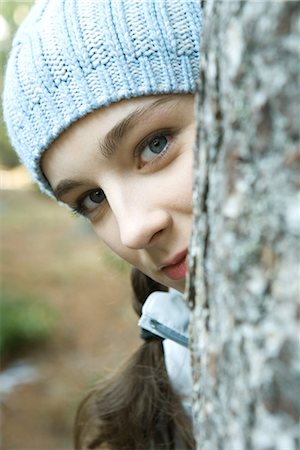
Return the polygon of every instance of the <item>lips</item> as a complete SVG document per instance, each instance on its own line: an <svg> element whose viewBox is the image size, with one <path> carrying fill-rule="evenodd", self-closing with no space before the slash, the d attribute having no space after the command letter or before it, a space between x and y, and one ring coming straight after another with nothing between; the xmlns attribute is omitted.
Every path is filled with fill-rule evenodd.
<svg viewBox="0 0 300 450"><path fill-rule="evenodd" d="M183 250L185 251L180 252L173 257L173 258L168 261L165 262L161 267L162 272L169 278L173 280L179 280L185 277L187 270L187 249Z"/></svg>

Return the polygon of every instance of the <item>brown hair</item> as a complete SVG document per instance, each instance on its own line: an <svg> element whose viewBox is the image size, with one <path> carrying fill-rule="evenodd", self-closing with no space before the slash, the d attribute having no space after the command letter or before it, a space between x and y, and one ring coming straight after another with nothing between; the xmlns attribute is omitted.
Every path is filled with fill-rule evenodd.
<svg viewBox="0 0 300 450"><path fill-rule="evenodd" d="M83 400L76 415L74 437L76 450L88 449L137 450L159 449L170 450L177 448L191 450L195 448L191 422L186 415L180 400L172 388L165 367L162 341L154 338L142 344L120 371L108 381L97 387ZM142 306L149 294L154 291L168 289L133 268L131 279L134 293L133 300L133 307L137 314L141 315Z"/></svg>

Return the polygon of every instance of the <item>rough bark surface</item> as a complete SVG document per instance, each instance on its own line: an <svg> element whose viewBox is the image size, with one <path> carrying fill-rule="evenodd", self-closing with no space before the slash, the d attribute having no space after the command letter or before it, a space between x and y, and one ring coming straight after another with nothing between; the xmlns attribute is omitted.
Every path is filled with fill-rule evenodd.
<svg viewBox="0 0 300 450"><path fill-rule="evenodd" d="M198 147L195 152L194 223L191 246L188 300L193 312L190 330L194 386L194 403L193 410L198 450L295 450L300 447L298 422L299 414L299 278L300 188L299 171L300 160L299 141L299 51L300 3L279 1L230 1L206 0L204 4L202 59L198 103L199 121L197 141Z"/></svg>

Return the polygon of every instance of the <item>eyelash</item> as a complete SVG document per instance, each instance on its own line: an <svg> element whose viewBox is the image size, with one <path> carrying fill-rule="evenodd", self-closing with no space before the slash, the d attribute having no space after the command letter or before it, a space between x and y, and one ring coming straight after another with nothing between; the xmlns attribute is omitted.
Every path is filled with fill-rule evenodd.
<svg viewBox="0 0 300 450"><path fill-rule="evenodd" d="M167 154L172 140L174 140L176 136L176 130L172 129L162 129L150 134L143 139L137 146L134 152L135 158L140 158L143 151L155 138L163 137L167 137L168 142L165 148L152 160L147 162L143 167L146 166L151 167L156 164L161 162L161 159Z"/></svg>
<svg viewBox="0 0 300 450"><path fill-rule="evenodd" d="M134 158L139 159L143 151L155 138L162 137L166 137L168 140L166 147L152 160L146 163L141 167L148 166L152 167L161 162L161 160L165 157L169 150L170 144L171 146L171 141L175 139L177 134L177 131L173 129L163 129L149 135L142 140L137 146L134 151ZM84 201L87 197L90 194L101 190L101 188L97 188L84 193L77 200L77 205L71 206L73 214L77 216L81 216L88 217L89 213L87 209L83 204ZM98 206L102 205L102 201Z"/></svg>
<svg viewBox="0 0 300 450"><path fill-rule="evenodd" d="M94 192L101 191L102 191L101 188L97 188L99 189L93 189L89 191L85 192L77 199L77 204L72 206L71 205L72 212L75 216L79 216L88 217L89 213L89 212L85 206L83 204L84 200L86 199L88 195ZM98 204L100 205L104 202L102 202Z"/></svg>

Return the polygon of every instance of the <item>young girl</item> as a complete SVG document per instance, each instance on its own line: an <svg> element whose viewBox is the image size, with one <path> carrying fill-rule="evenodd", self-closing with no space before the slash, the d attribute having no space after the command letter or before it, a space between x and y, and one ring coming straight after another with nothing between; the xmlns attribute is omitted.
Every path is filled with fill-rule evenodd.
<svg viewBox="0 0 300 450"><path fill-rule="evenodd" d="M191 419L191 378L187 340L188 310L180 293L184 293L188 248L192 219L192 150L195 134L194 98L199 70L200 2L196 0L39 0L35 5L17 32L7 65L3 98L5 120L13 146L42 190L89 220L97 235L117 254L132 265L133 307L140 317L141 337L145 342L118 375L105 384L97 387L82 403L77 414L75 426L75 448L144 449L194 449Z"/></svg>

